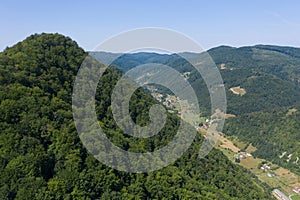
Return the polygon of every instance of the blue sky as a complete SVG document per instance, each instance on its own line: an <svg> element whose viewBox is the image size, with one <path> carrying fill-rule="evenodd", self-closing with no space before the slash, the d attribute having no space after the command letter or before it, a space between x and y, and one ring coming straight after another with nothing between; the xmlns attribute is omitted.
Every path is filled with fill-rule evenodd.
<svg viewBox="0 0 300 200"><path fill-rule="evenodd" d="M69 36L78 42L78 44L86 50L91 50L98 44L111 36L130 29L146 27L159 27L173 29L189 36L195 40L205 49L221 45L240 46L259 44L271 44L293 46L300 47L300 1L254 0L249 1L237 0L236 1L230 0L224 1L209 0L205 1L197 0L186 1L180 0L141 0L115 1L117 0L97 1L64 1L60 0L44 1L35 1L31 0L23 1L12 1L2 1L0 5L1 28L0 33L0 50L2 50L7 46L11 46L17 42L22 40L31 34L45 32L57 32Z"/></svg>

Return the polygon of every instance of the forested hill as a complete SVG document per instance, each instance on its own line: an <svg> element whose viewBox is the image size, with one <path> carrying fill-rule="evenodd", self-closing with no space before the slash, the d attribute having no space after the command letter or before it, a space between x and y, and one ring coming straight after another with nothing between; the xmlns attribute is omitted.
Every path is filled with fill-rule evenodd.
<svg viewBox="0 0 300 200"><path fill-rule="evenodd" d="M220 151L214 150L205 159L197 159L201 138L197 138L192 146L180 159L170 166L155 172L139 174L134 174L117 171L103 165L87 152L80 141L74 125L71 104L71 98L73 82L80 65L87 54L71 39L58 34L36 34L13 46L0 53L0 182L0 199L129 199L270 199L269 192L254 177L244 170L232 164ZM111 69L106 71L98 86L101 91L96 94L96 106L99 122L109 138L118 146L129 151L141 152L156 149L166 144L172 137L176 131L179 120L176 116L169 114L166 126L160 134L147 140L136 139L123 134L113 120L110 105L110 93L119 76ZM131 116L139 125L148 124L148 107L156 102L148 95L138 90L133 96L130 105Z"/></svg>
<svg viewBox="0 0 300 200"><path fill-rule="evenodd" d="M235 105L240 107L243 110L251 110L251 107L256 107L265 104L267 109L262 108L248 112L243 112L235 118L227 119L225 127L224 134L238 136L238 138L248 144L252 143L257 149L253 154L259 157L267 159L289 169L300 175L300 170L298 160L300 156L299 145L300 96L300 48L286 47L263 45L259 45L251 47L234 48L225 46L213 49L209 51L215 62L223 67L222 71L224 80L231 76L238 81L235 85L239 85L248 92L256 92L262 98L250 98L254 95L242 95L249 102L243 106L241 102L236 101ZM268 78L258 76L254 74L245 76L237 73L234 75L236 71L251 71L260 74L267 74Z"/></svg>
<svg viewBox="0 0 300 200"><path fill-rule="evenodd" d="M247 69L251 69L256 71L260 71L278 76L280 78L291 81L297 85L300 85L300 48L278 46L264 45L255 45L257 46L243 47L238 48L223 46L211 49L208 52L212 57L216 64L226 64L228 67L236 69L238 68Z"/></svg>
<svg viewBox="0 0 300 200"><path fill-rule="evenodd" d="M289 108L284 107L279 109L275 109L271 111L263 111L245 114L235 118L228 119L224 131L228 135L234 135L239 137L243 141L248 144L252 143L258 149L253 153L256 156L267 159L280 165L286 167L299 174L300 174L299 161L300 155L299 146L300 134L299 136L300 122L300 105L295 107Z"/></svg>
<svg viewBox="0 0 300 200"><path fill-rule="evenodd" d="M290 106L300 103L300 49L289 47L259 45L257 46L236 48L225 46L214 48L208 51L209 54L219 68L223 79L226 91L228 108L227 113L238 115L265 110L270 110L284 106ZM174 68L182 73L188 72L192 72L188 78L196 93L198 95L200 108L204 115L208 115L210 111L210 101L208 92L205 84L200 74L197 73L189 63L178 55L174 54L169 54L145 53L145 52L121 55L103 52L89 52L93 57L104 62L114 57L117 57L112 64L118 66L127 71L136 66L147 63L159 63L167 65ZM230 88L240 87L245 90L246 95L238 95L233 93ZM191 59L197 59L201 58L201 54L189 53L184 54Z"/></svg>
<svg viewBox="0 0 300 200"><path fill-rule="evenodd" d="M300 95L300 48L263 45L258 45L254 46L237 48L226 46L220 46L207 51L218 67L223 78L226 91L227 101L227 113L236 115L236 117L226 120L225 125L224 134L235 136L247 144L251 143L257 147L257 149L254 155L267 159L300 174L298 158L300 160L299 129ZM206 86L201 77L181 58L176 54L166 55L151 53L137 53L133 54L124 54L113 62L124 70L128 70L135 66L150 62L165 64L174 68L182 73L191 72L188 79L198 96L201 109L203 115L209 116L210 112L209 95L207 91ZM91 52L89 53L99 59L113 55L104 52ZM191 59L198 57L202 55L191 53L184 53ZM286 152L282 158L278 157ZM292 111L292 114L287 114ZM287 158L289 155L291 159Z"/></svg>

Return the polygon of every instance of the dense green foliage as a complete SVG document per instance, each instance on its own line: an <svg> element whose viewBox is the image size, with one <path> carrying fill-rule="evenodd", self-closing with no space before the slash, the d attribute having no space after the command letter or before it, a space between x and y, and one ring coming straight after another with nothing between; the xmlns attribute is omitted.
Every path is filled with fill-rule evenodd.
<svg viewBox="0 0 300 200"><path fill-rule="evenodd" d="M225 63L226 69L220 70L224 83L226 91L228 108L226 112L237 115L245 113L256 112L261 110L272 109L278 107L294 105L300 101L300 89L299 85L300 79L300 50L295 48L268 46L255 46L251 47L234 48L230 47L220 47L207 51L218 66ZM136 53L134 54L124 54L114 60L113 64L119 66L125 71L142 64L149 63L160 63L172 67L182 73L187 72L192 72L188 80L194 89L198 97L201 111L204 115L210 115L210 103L209 94L206 85L201 76L185 59L176 54ZM91 55L97 59L105 62L107 57L113 57L111 53L99 52L90 52ZM243 96L233 95L229 88L239 86L246 89L247 94ZM184 53L191 59L198 59L202 55L191 53ZM163 94L168 91L162 90Z"/></svg>
<svg viewBox="0 0 300 200"><path fill-rule="evenodd" d="M218 64L224 63L234 68L253 69L251 70L259 71L275 75L283 79L291 81L298 85L300 80L300 71L299 67L300 63L300 49L291 47L272 46L266 45L256 45L258 46L248 47L235 48L223 46L224 47L219 47L209 50L209 53L212 57L214 61Z"/></svg>
<svg viewBox="0 0 300 200"><path fill-rule="evenodd" d="M251 174L239 167L232 164L220 151L214 150L204 159L197 159L201 138L197 138L189 150L177 161L172 165L155 172L140 174L133 174L117 171L103 165L87 152L80 141L74 125L71 107L71 96L73 82L77 71L86 54L74 41L59 34L43 34L31 36L22 42L0 53L0 187L0 199L270 199L268 188L263 189L257 184L261 184ZM99 84L101 91L96 95L97 102L96 107L100 124L106 131L107 136L119 146L126 150L135 151L153 150L168 142L175 132L178 122L178 118L168 114L168 122L161 134L147 140L136 139L122 134L112 119L110 104L110 95L114 84L118 78L118 74L113 70L108 70ZM132 98L131 105L131 115L136 122L142 125L148 123L148 109L151 104L156 103L151 97L141 91L137 91Z"/></svg>
<svg viewBox="0 0 300 200"><path fill-rule="evenodd" d="M261 111L242 115L236 118L228 119L224 131L228 135L236 135L242 140L248 143L251 143L258 148L253 154L257 156L274 162L282 166L286 167L299 174L300 174L299 162L296 157L300 157L299 143L300 139L299 131L300 127L300 119L299 106L297 111L293 109L282 108L270 111ZM290 154L291 156L289 161L288 157ZM282 154L286 151L285 155Z"/></svg>
<svg viewBox="0 0 300 200"><path fill-rule="evenodd" d="M226 121L224 133L231 136L237 136L243 141L254 145L259 149L253 154L277 163L282 166L287 167L300 175L299 165L295 163L299 153L299 115L300 93L300 49L298 48L261 45L256 46L236 48L225 46L214 48L208 51L208 52L220 70L223 79L227 97L227 113L237 115L237 118L232 118ZM202 114L209 116L209 96L204 82L199 74L197 74L187 62L175 54L169 55L162 55L151 53L124 54L114 62L119 66L126 71L138 65L149 62L160 63L168 65L176 69L181 72L192 72L189 78L190 82L198 96ZM234 94L230 91L230 88L238 86L245 89L246 94L242 96ZM288 108L298 107L298 113L287 116ZM105 53L101 53L93 52L92 54L97 58L101 60ZM201 56L200 54L184 53L191 59ZM281 158L278 157L284 152L288 152ZM287 163L288 157L292 153L291 160Z"/></svg>
<svg viewBox="0 0 300 200"><path fill-rule="evenodd" d="M247 94L241 97L228 93L229 108L229 112L234 110L230 107L234 105L236 109L238 108L243 112L231 112L239 115L226 121L224 132L225 134L238 136L243 141L247 143L251 143L258 148L254 155L273 161L281 166L286 167L296 173L300 174L299 165L296 161L299 154L299 116L300 91L299 87L300 79L300 48L271 46L259 45L252 47L244 47L240 48L222 47L216 48L209 51L214 60L218 64L225 63L228 69L221 70L227 88L239 85L247 90ZM290 108L297 108L298 112L289 113ZM280 157L285 152L285 156ZM291 155L290 159L287 157Z"/></svg>

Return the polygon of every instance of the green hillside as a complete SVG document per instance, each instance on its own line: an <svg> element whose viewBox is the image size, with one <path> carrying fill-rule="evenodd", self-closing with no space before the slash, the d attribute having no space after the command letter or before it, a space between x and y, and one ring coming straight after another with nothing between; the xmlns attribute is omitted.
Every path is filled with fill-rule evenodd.
<svg viewBox="0 0 300 200"><path fill-rule="evenodd" d="M271 74L275 75L283 79L291 81L298 85L300 81L300 71L299 67L300 63L300 48L287 47L264 45L256 45L258 46L236 48L228 47L224 46L215 48L208 51L216 63L217 64L221 64L223 63L234 68L252 69L256 71L260 71Z"/></svg>
<svg viewBox="0 0 300 200"><path fill-rule="evenodd" d="M222 47L213 49L209 51L216 63L225 65L225 69L221 70L225 83L230 77L237 82L226 87L230 88L237 84L246 89L247 94L243 96L238 96L231 93L227 96L229 101L234 101L234 105L239 107L244 112L234 113L239 115L235 118L228 119L225 124L224 133L227 135L235 135L241 140L249 144L251 143L258 148L254 155L272 161L297 173L300 174L299 166L296 162L299 153L299 111L300 99L299 95L300 71L300 49L298 48L263 45L258 46L237 48ZM284 156L280 157L285 152ZM295 109L296 111L291 113Z"/></svg>
<svg viewBox="0 0 300 200"><path fill-rule="evenodd" d="M216 64L220 69L226 91L228 108L226 112L236 115L253 112L294 105L300 102L300 88L299 84L300 80L300 50L295 48L271 46L262 46L236 48L223 46L209 50L208 52ZM105 61L109 54L112 61L111 65L120 66L125 72L139 65L147 63L160 63L172 67L182 73L187 72L192 72L188 80L193 87L198 97L201 111L205 115L210 114L210 103L209 94L206 85L201 76L185 59L176 54L139 53L118 55L110 53L100 52L90 52L90 55L101 61ZM231 92L230 88L238 86L243 87L246 91L246 95L242 96L236 95ZM189 53L184 54L191 59L197 59L201 60L201 54ZM168 92L163 90L163 93Z"/></svg>
<svg viewBox="0 0 300 200"><path fill-rule="evenodd" d="M248 144L253 143L258 149L254 154L257 156L273 161L280 165L300 174L299 167L295 162L299 154L299 131L300 79L300 48L263 45L257 45L258 46L236 48L225 46L217 47L209 50L208 52L220 70L226 91L227 101L227 113L236 115L236 117L227 120L225 124L224 134L232 136L238 136L238 138ZM189 76L189 81L198 95L199 103L203 115L209 116L210 101L208 92L205 83L201 77L185 60L174 54L170 55L162 55L151 53L136 53L134 54L125 54L115 60L113 64L119 66L126 71L137 65L149 62L160 63L168 65L176 69L182 73L187 72L192 72ZM183 53L191 59L197 59L201 58L201 54L187 53ZM296 114L285 116L290 108L297 108L298 112ZM287 152L285 156L293 155L288 163L286 157L278 158L283 152ZM244 94L234 93L235 89L242 90ZM102 59L98 52L91 52L95 55L99 55L98 59ZM162 94L169 91L161 90Z"/></svg>
<svg viewBox="0 0 300 200"><path fill-rule="evenodd" d="M180 159L170 166L155 172L139 174L127 173L114 170L102 164L86 151L79 139L74 125L71 104L72 87L76 74L81 63L87 54L71 39L58 34L36 34L13 46L0 53L0 180L0 199L125 199L271 199L269 189L260 183L253 175L239 167L234 165L219 151L214 149L205 159L197 159L201 139L199 135L191 147ZM136 139L124 134L117 127L112 117L110 105L110 95L120 72L113 68L106 71L98 86L98 92L96 98L96 109L99 121L107 136L117 145L128 151L142 152L159 148L168 142L176 131L179 120L176 116L169 114L167 123L161 133L150 139ZM130 105L131 116L139 125L148 124L148 107L155 103L151 96L138 90L133 96Z"/></svg>
<svg viewBox="0 0 300 200"><path fill-rule="evenodd" d="M251 143L258 149L253 154L258 157L263 158L276 163L282 166L290 169L298 174L300 174L299 164L297 160L300 159L299 143L300 139L299 131L300 129L300 112L299 114L300 106L296 107L275 109L271 111L263 111L246 114L234 118L228 119L224 131L228 135L234 135L239 137L243 141L249 144Z"/></svg>

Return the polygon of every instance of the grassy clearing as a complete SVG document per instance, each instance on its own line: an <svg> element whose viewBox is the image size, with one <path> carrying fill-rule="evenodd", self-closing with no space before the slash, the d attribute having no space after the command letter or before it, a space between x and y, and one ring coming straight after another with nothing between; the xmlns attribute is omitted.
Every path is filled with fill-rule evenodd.
<svg viewBox="0 0 300 200"><path fill-rule="evenodd" d="M228 139L221 135L220 135L219 139L221 143L220 146L220 147L224 149L228 149L235 153L238 153L240 150L238 147L233 144L233 142L232 142Z"/></svg>
<svg viewBox="0 0 300 200"><path fill-rule="evenodd" d="M293 187L300 187L299 178L300 177L295 174L284 168L280 168L282 167L278 168L278 169L274 171L284 182Z"/></svg>
<svg viewBox="0 0 300 200"><path fill-rule="evenodd" d="M233 142L238 148L242 149L246 148L247 144L246 144L243 142L237 140Z"/></svg>
<svg viewBox="0 0 300 200"><path fill-rule="evenodd" d="M256 172L260 172L261 170L262 169L258 169L258 165L264 161L265 160L257 158L251 157L247 157L246 159L242 159L240 163L240 165L241 165L247 169L252 170Z"/></svg>
<svg viewBox="0 0 300 200"><path fill-rule="evenodd" d="M232 136L227 139L231 140L234 145L240 149L245 149L247 146L247 144L239 140L238 139L236 136Z"/></svg>

